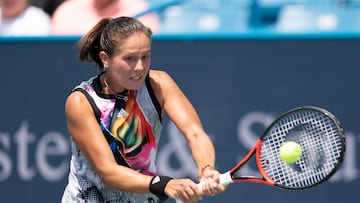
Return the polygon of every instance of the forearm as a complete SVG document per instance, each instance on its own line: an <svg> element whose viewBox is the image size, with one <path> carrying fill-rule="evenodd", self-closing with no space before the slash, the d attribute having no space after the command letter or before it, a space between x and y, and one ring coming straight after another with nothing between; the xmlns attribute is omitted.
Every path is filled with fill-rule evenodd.
<svg viewBox="0 0 360 203"><path fill-rule="evenodd" d="M212 142L208 136L204 133L202 133L192 137L194 138L190 140L189 139L188 144L190 149L193 156L195 162L198 168L198 172L200 176L200 174L202 169L208 165L214 167L215 163L215 151L214 146Z"/></svg>
<svg viewBox="0 0 360 203"><path fill-rule="evenodd" d="M99 173L100 177L102 180L107 186L117 190L119 190L132 193L150 193L149 188L149 184L152 178L152 176L147 176L127 167L126 167L118 165L117 166L109 168L110 169L104 169Z"/></svg>

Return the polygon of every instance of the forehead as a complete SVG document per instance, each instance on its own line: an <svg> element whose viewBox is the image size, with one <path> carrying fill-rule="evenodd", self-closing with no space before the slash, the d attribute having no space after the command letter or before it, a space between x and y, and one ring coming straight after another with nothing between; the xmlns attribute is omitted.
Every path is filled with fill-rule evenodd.
<svg viewBox="0 0 360 203"><path fill-rule="evenodd" d="M149 51L151 48L151 40L148 36L143 33L139 32L137 32L128 36L127 38L120 40L117 47L115 47L115 51L119 53L139 52L140 51Z"/></svg>

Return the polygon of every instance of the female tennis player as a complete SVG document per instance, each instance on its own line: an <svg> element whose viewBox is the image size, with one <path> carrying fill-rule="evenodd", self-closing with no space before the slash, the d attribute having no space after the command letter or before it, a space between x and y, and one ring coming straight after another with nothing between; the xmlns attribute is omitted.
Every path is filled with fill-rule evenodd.
<svg viewBox="0 0 360 203"><path fill-rule="evenodd" d="M215 195L225 190L223 185L217 184L220 173L214 169L215 155L213 144L205 132L197 114L192 105L170 76L166 72L158 70L150 70L151 52L151 30L134 18L123 17L112 19L103 19L88 32L79 42L79 60L93 62L99 67L99 74L79 84L69 95L66 101L65 107L68 129L71 135L72 152L69 179L62 198L62 203L75 202L125 202L129 203L150 202L162 202L168 197L179 199L185 202L195 202L201 199L203 195ZM167 114L170 120L175 124L185 137L199 171L199 180L204 182L202 189L191 179L176 179L166 176L162 176L157 173L155 158L162 127L163 112Z"/></svg>

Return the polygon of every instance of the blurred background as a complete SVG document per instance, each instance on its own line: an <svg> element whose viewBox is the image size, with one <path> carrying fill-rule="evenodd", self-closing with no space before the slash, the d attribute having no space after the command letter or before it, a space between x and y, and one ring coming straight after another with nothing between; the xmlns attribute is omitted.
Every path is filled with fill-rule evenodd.
<svg viewBox="0 0 360 203"><path fill-rule="evenodd" d="M107 0L109 4L103 5L105 15L112 13L137 17L153 29L152 68L165 70L173 77L196 108L208 133L215 144L217 159L216 167L224 173L247 153L268 125L278 116L286 111L299 106L310 105L325 108L337 116L345 130L347 143L346 156L341 168L328 182L311 189L300 191L288 191L254 183L243 183L231 185L227 191L215 197L206 197L201 202L213 203L218 202L265 202L272 203L283 202L302 203L306 202L329 203L357 203L359 198L360 178L360 128L359 124L360 84L359 52L360 48L360 0L151 0L143 1ZM0 126L0 202L35 202L40 203L59 202L67 180L70 156L69 135L66 129L64 110L65 98L74 86L97 73L95 65L77 61L77 43L84 31L74 29L85 25L92 26L91 20L100 17L93 14L93 5L99 0L0 0L0 65L1 69L0 92L0 111L2 115ZM161 174L177 177L188 177L196 180L197 171L182 136L173 124L165 116L162 137L158 153L158 169ZM245 174L257 175L255 165L251 163L244 168ZM125 14L118 8L121 1L127 6Z"/></svg>
<svg viewBox="0 0 360 203"><path fill-rule="evenodd" d="M178 0L171 1L165 0L151 0L151 4L155 9L160 8L159 13L162 25L161 34L191 33L192 34L202 33L213 34L233 34L253 32L297 33L338 32L358 32L360 24L359 10L360 6L360 1L356 0L188 0L190 1ZM161 6L165 3L169 3L163 10Z"/></svg>

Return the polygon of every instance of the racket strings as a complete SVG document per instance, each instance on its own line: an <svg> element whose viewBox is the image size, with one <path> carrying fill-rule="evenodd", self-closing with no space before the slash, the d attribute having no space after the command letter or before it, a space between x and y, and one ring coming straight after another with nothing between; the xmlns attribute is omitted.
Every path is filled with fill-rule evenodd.
<svg viewBox="0 0 360 203"><path fill-rule="evenodd" d="M302 110L300 111L295 111L282 117L278 121L268 132L263 138L263 142L260 154L260 161L265 173L280 186L288 188L305 188L316 184L326 179L337 165L341 156L343 150L343 141L341 136L339 136L339 126L334 120L321 112L310 110ZM300 144L302 148L302 156L295 163L289 164L282 161L279 156L279 149L282 143L288 141L294 141Z"/></svg>

